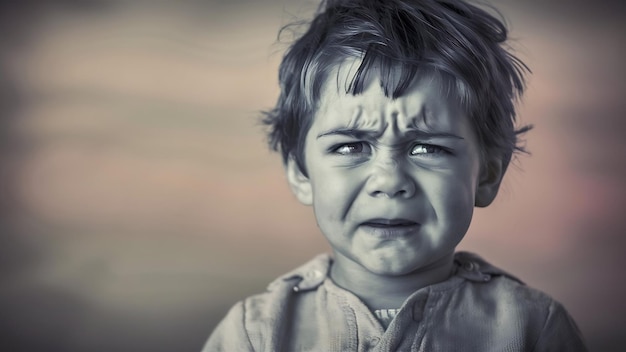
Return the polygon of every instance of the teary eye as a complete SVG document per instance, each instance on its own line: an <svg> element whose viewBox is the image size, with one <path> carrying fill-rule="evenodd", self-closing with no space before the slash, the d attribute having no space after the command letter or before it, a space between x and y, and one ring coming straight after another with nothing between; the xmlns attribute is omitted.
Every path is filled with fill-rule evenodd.
<svg viewBox="0 0 626 352"><path fill-rule="evenodd" d="M443 148L435 145L427 144L417 144L412 147L412 148L410 152L410 155L420 155L437 154L446 152L447 151Z"/></svg>
<svg viewBox="0 0 626 352"><path fill-rule="evenodd" d="M366 143L360 142L355 142L353 143L348 143L342 144L334 148L333 151L334 153L342 155L346 155L357 154L368 153L370 148Z"/></svg>

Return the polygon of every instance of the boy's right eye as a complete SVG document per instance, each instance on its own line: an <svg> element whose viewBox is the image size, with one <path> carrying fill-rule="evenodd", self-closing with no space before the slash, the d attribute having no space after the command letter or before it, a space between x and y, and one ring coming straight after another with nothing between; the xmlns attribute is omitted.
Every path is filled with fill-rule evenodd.
<svg viewBox="0 0 626 352"><path fill-rule="evenodd" d="M332 153L343 155L356 155L360 154L369 153L371 149L369 145L363 142L354 142L350 143L345 143L337 146L332 149Z"/></svg>

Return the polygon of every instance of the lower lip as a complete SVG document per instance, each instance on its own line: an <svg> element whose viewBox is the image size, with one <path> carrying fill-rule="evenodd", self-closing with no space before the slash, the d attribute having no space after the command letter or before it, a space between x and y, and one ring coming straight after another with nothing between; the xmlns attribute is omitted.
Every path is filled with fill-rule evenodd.
<svg viewBox="0 0 626 352"><path fill-rule="evenodd" d="M390 240L404 238L412 235L416 233L420 228L420 224L413 224L415 225L399 226L382 226L362 225L359 227L366 232L382 239L388 239Z"/></svg>

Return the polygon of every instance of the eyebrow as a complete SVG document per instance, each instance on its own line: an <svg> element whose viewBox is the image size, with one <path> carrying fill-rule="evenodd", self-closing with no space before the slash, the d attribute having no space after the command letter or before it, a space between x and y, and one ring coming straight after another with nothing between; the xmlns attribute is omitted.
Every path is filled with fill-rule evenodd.
<svg viewBox="0 0 626 352"><path fill-rule="evenodd" d="M337 128L321 133L317 136L317 139L325 136L340 135L351 137L358 139L369 138L376 137L382 133L379 131L358 129L352 128ZM445 132L434 132L411 128L407 133L408 136L412 138L423 138L427 139L440 138L450 138L463 140L464 138L456 134Z"/></svg>
<svg viewBox="0 0 626 352"><path fill-rule="evenodd" d="M379 131L350 128L339 128L320 133L317 137L317 139L325 136L338 135L342 135L357 138L371 137L372 136L379 135L380 133Z"/></svg>

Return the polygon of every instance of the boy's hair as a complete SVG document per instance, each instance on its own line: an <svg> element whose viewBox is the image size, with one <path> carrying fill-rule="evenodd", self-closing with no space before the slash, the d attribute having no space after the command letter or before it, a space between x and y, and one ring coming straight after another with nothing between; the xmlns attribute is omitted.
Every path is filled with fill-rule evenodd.
<svg viewBox="0 0 626 352"><path fill-rule="evenodd" d="M360 66L349 82L345 82L346 93L356 95L363 91L368 71L375 68L379 72L382 87L386 96L396 98L402 95L419 74L433 74L458 101L468 114L480 144L482 157L501 158L506 168L514 151L524 151L517 137L532 127L528 126L515 130L515 102L524 90L524 73L529 70L524 63L506 50L507 29L502 22L484 10L460 0L327 0L322 3L308 30L292 44L284 56L279 70L280 94L277 104L273 109L264 113L263 123L268 126L268 141L271 149L281 152L284 163L292 156L303 173L307 173L304 160L304 142L319 101L321 87L331 70L347 58L360 58Z"/></svg>

